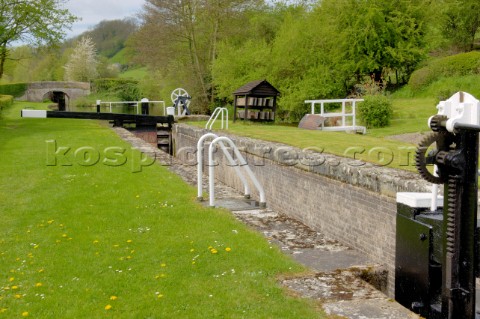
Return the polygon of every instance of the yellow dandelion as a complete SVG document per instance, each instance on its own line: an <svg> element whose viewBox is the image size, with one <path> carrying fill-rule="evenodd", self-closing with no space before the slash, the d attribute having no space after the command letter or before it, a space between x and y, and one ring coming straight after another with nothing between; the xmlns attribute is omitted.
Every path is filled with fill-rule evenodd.
<svg viewBox="0 0 480 319"><path fill-rule="evenodd" d="M62 234L63 239L64 238L67 238L69 236L66 234Z"/></svg>
<svg viewBox="0 0 480 319"><path fill-rule="evenodd" d="M39 282L35 284L35 287L41 287L44 285L40 282Z"/></svg>
<svg viewBox="0 0 480 319"><path fill-rule="evenodd" d="M13 290L17 290L19 287L15 285L10 288Z"/></svg>
<svg viewBox="0 0 480 319"><path fill-rule="evenodd" d="M38 273L43 273L44 271L43 267L42 269L40 269L39 268Z"/></svg>
<svg viewBox="0 0 480 319"><path fill-rule="evenodd" d="M23 298L22 297L22 295L18 294L16 294L15 293L14 298L19 299Z"/></svg>
<svg viewBox="0 0 480 319"><path fill-rule="evenodd" d="M191 250L190 248L190 252L194 252L196 250L192 248Z"/></svg>
<svg viewBox="0 0 480 319"><path fill-rule="evenodd" d="M129 243L132 243L132 240L130 239L125 242Z"/></svg>
<svg viewBox="0 0 480 319"><path fill-rule="evenodd" d="M93 244L98 244L100 242L97 240L95 240L94 239Z"/></svg>
<svg viewBox="0 0 480 319"><path fill-rule="evenodd" d="M25 311L23 312L22 313L23 318L24 317L28 317L29 316L29 312Z"/></svg>
<svg viewBox="0 0 480 319"><path fill-rule="evenodd" d="M109 304L107 305L106 305L104 309L107 310L113 309L111 308L113 307Z"/></svg>
<svg viewBox="0 0 480 319"><path fill-rule="evenodd" d="M52 224L54 221L55 220L51 220L47 221L48 224Z"/></svg>
<svg viewBox="0 0 480 319"><path fill-rule="evenodd" d="M159 266L164 267L166 267L166 265L167 264L163 263Z"/></svg>
<svg viewBox="0 0 480 319"><path fill-rule="evenodd" d="M113 294L110 298L110 300L112 300L113 301L118 299L118 297L114 295Z"/></svg>
<svg viewBox="0 0 480 319"><path fill-rule="evenodd" d="M217 254L219 252L215 249L211 249L211 253L213 254Z"/></svg>
<svg viewBox="0 0 480 319"><path fill-rule="evenodd" d="M9 280L11 282L12 282L16 279L14 277L10 277Z"/></svg>
<svg viewBox="0 0 480 319"><path fill-rule="evenodd" d="M128 259L128 260L132 258L131 256L127 256L126 259Z"/></svg>
<svg viewBox="0 0 480 319"><path fill-rule="evenodd" d="M225 250L226 252L230 252L231 250L231 248L230 247L226 247Z"/></svg>
<svg viewBox="0 0 480 319"><path fill-rule="evenodd" d="M136 198L139 198L140 196L141 195L136 195Z"/></svg>

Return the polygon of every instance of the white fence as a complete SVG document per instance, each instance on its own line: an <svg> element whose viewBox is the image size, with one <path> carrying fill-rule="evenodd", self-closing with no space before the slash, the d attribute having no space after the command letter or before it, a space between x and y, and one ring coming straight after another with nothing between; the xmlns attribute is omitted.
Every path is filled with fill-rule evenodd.
<svg viewBox="0 0 480 319"><path fill-rule="evenodd" d="M325 118L341 118L341 124L338 126L330 126L326 127L323 122L321 125L321 129L327 131L353 131L360 132L365 135L366 131L366 127L357 125L356 122L356 103L364 101L362 99L327 99L323 100L306 100L305 103L311 105L311 114L317 114ZM342 103L341 112L333 112L331 113L325 112L325 103ZM347 107L350 106L350 110L348 112Z"/></svg>
<svg viewBox="0 0 480 319"><path fill-rule="evenodd" d="M141 114L141 105L142 101L122 101L108 102L98 101L96 102L101 104L99 105L107 105L109 108L109 112L112 113L114 107L122 106L127 105L135 105L136 109L136 114ZM165 102L163 101L146 101L146 103L151 104L160 104L163 108L163 115L166 115L166 109Z"/></svg>

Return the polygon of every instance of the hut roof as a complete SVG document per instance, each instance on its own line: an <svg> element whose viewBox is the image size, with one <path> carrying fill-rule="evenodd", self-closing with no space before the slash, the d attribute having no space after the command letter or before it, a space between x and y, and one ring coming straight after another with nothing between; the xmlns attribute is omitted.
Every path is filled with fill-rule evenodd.
<svg viewBox="0 0 480 319"><path fill-rule="evenodd" d="M281 93L266 80L257 80L248 83L239 88L232 93L235 95L249 95L256 96L254 95L261 96L277 96Z"/></svg>

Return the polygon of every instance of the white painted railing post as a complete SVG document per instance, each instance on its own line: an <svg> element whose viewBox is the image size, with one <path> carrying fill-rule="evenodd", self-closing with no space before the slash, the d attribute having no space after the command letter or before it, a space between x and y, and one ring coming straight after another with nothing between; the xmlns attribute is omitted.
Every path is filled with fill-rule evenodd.
<svg viewBox="0 0 480 319"><path fill-rule="evenodd" d="M227 142L233 150L236 157L239 162L238 165L242 166L245 170L249 176L251 180L259 192L260 202L260 207L264 208L266 205L265 193L262 186L258 181L250 168L238 149L235 145L232 140L227 137L216 137L212 142L209 147L208 155L209 171L209 192L210 206L213 207L215 206L214 181L214 164L213 153L214 147L216 143Z"/></svg>
<svg viewBox="0 0 480 319"><path fill-rule="evenodd" d="M218 137L215 133L206 133L198 140L197 145L197 200L202 201L203 199L203 187L202 183L203 171L203 147L204 141L208 138L214 139ZM242 182L244 186L244 198L250 198L250 188L246 179L240 170L240 168L226 148L222 141L219 144L226 158L237 174Z"/></svg>
<svg viewBox="0 0 480 319"><path fill-rule="evenodd" d="M220 114L221 112L221 129L223 129L224 127L224 114L225 112L226 122L225 128L227 129L228 129L228 120L229 116L228 113L228 109L224 107L217 107L212 114L207 122L205 126L205 129L207 129L211 130L214 123Z"/></svg>

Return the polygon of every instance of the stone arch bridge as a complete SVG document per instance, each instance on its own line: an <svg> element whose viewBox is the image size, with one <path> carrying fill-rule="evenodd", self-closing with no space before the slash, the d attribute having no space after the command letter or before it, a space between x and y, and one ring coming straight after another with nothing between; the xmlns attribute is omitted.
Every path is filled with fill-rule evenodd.
<svg viewBox="0 0 480 319"><path fill-rule="evenodd" d="M68 82L47 81L43 82L33 82L28 84L25 94L19 99L34 102L41 102L46 100L50 100L59 104L59 109L64 110L68 106L70 101L90 94L90 83L86 82Z"/></svg>

